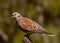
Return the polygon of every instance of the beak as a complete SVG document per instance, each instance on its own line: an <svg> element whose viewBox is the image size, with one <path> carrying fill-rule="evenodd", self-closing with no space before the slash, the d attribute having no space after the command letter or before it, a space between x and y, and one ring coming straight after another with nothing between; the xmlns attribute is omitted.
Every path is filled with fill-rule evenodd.
<svg viewBox="0 0 60 43"><path fill-rule="evenodd" d="M14 16L10 17L13 18L14 18Z"/></svg>

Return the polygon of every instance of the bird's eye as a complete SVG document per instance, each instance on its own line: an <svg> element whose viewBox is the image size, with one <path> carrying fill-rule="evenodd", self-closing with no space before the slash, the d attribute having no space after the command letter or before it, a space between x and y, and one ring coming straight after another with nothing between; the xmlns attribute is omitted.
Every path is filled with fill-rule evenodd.
<svg viewBox="0 0 60 43"><path fill-rule="evenodd" d="M18 17L20 17L19 15Z"/></svg>
<svg viewBox="0 0 60 43"><path fill-rule="evenodd" d="M16 14L15 13L15 15L16 15Z"/></svg>

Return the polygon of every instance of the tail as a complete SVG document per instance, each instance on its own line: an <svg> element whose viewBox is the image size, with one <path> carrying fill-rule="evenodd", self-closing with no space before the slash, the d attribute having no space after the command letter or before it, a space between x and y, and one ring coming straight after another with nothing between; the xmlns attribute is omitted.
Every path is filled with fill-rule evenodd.
<svg viewBox="0 0 60 43"><path fill-rule="evenodd" d="M54 34L47 32L43 32L46 34L51 37L54 37L56 35L52 35Z"/></svg>
<svg viewBox="0 0 60 43"><path fill-rule="evenodd" d="M52 37L56 36L50 33L46 34L51 37Z"/></svg>

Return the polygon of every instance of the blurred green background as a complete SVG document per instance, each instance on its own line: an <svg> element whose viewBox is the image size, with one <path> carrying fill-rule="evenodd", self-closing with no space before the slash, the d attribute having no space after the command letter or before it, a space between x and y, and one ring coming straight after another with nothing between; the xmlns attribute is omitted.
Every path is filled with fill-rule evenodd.
<svg viewBox="0 0 60 43"><path fill-rule="evenodd" d="M0 35L0 43L7 43L9 41L11 43L25 43L23 41L24 35L27 33L25 33L19 29L19 28L16 23L14 19L11 19L12 13L16 11L17 12L21 13L23 17L24 16L30 18L37 22L49 32L50 32L56 35L56 37L49 37L46 35L44 36L40 34L35 33L30 36L30 37L33 42L34 43L60 43L60 0L0 0L0 27L1 31L0 32L1 33L2 30L4 32L1 34Z"/></svg>

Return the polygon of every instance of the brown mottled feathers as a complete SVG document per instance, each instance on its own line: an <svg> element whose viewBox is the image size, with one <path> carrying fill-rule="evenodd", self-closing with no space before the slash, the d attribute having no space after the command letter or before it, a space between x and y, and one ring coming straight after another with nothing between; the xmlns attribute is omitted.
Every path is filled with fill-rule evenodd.
<svg viewBox="0 0 60 43"><path fill-rule="evenodd" d="M37 28L35 24L36 23L34 23L29 19L25 17L22 18L22 19L18 21L18 24L23 28L26 30L32 29L30 30L32 30L36 28Z"/></svg>
<svg viewBox="0 0 60 43"><path fill-rule="evenodd" d="M40 24L38 24L32 20L28 18L24 17L22 19L18 21L19 27L20 25L23 29L34 32L40 32L47 31L44 29L40 26L38 25Z"/></svg>

